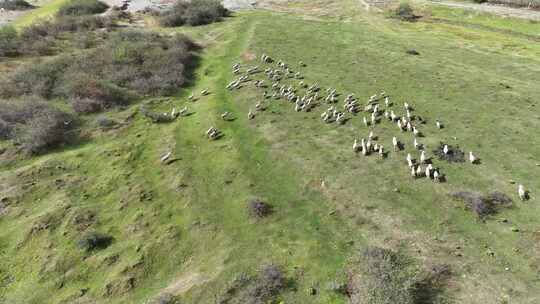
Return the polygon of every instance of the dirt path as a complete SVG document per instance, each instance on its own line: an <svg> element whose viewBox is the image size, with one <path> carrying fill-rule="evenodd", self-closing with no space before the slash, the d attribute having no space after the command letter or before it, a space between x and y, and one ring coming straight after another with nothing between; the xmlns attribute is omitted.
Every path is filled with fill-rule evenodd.
<svg viewBox="0 0 540 304"><path fill-rule="evenodd" d="M427 1L426 3L438 4L441 5L458 8L467 9L483 12L490 13L503 16L510 17L534 20L540 21L540 11L537 11L524 8L515 8L499 5L494 5L485 3L481 4L462 2L456 2L443 0L441 1Z"/></svg>

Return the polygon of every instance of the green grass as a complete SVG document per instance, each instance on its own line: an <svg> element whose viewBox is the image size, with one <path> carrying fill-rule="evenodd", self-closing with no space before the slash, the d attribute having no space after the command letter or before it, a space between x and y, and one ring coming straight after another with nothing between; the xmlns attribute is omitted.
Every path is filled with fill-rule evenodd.
<svg viewBox="0 0 540 304"><path fill-rule="evenodd" d="M444 298L456 303L537 303L539 298L537 228L539 210L535 193L540 186L536 163L540 162L540 139L532 135L539 129L540 117L534 112L540 98L539 47L519 36L456 25L425 23L404 23L361 13L343 21L339 14L314 18L303 10L301 14L258 12L239 13L223 22L203 27L171 29L190 35L206 45L194 85L181 91L171 102L157 105L160 110L187 105L194 114L170 124L153 125L139 115L130 125L115 131L88 130L90 140L78 146L24 161L10 163L9 170L0 171L1 193L18 193L17 203L0 220L0 300L7 302L52 303L71 302L87 289L81 300L92 299L100 303L140 303L175 285L183 303L212 303L239 272L254 273L261 264L273 262L283 265L288 276L295 279L297 287L282 294L283 303L347 303L346 299L327 290L326 283L343 277L352 257L369 244L401 249L422 264L449 263L454 273ZM353 155L351 149L353 138L368 135L359 115L343 126L325 125L319 120L320 108L311 113L297 113L284 101L267 102L268 109L250 121L246 114L263 95L252 86L231 93L223 88L232 78L231 65L239 61L253 66L262 52L283 60L302 71L308 83L318 82L322 87L335 86L342 94L354 93L363 100L384 89L398 105L407 99L429 123L421 129L427 136L421 140L431 149L441 140L459 143L466 151L473 150L483 160L481 165L435 163L449 176L446 184L410 179L405 163L405 152L391 153L385 161L372 156L366 159ZM508 184L510 179L523 183L533 191L533 199L506 211L484 224L446 195L455 190L502 191L515 197L516 185ZM96 216L90 229L114 236L111 247L87 256L75 247L80 234L75 216L91 211ZM259 197L276 207L274 215L258 222L249 219L245 206L249 198ZM134 290L105 296L105 285L135 279ZM396 127L382 123L374 131L388 149ZM210 143L203 134L212 125L225 133L224 139ZM160 165L159 156L170 149L180 160L168 166ZM194 103L187 102L185 96L208 87L212 93ZM53 219L49 227L30 236L29 230L44 217ZM108 115L120 120L139 107L135 105L124 111L112 112ZM226 123L218 117L226 109L238 119ZM447 127L439 132L432 123L439 117ZM398 134L411 153L411 138L404 134ZM310 286L317 286L318 296L307 295ZM421 56L410 56L404 52L413 47ZM509 218L510 224L499 223L496 218ZM303 69L296 66L300 59L308 65ZM511 232L512 225L520 228L520 233ZM488 249L496 256L487 256Z"/></svg>
<svg viewBox="0 0 540 304"><path fill-rule="evenodd" d="M55 15L58 11L64 4L68 2L68 0L52 0L49 2L47 2L39 7L27 12L22 16L16 19L13 23L14 27L21 28L27 26L40 19L46 19L50 18Z"/></svg>
<svg viewBox="0 0 540 304"><path fill-rule="evenodd" d="M524 34L533 37L540 38L540 22L538 21L507 17L505 18L491 14L462 9L453 8L437 5L431 5L427 11L430 17L446 21L455 22L467 26L475 26L483 29L504 32L511 34Z"/></svg>

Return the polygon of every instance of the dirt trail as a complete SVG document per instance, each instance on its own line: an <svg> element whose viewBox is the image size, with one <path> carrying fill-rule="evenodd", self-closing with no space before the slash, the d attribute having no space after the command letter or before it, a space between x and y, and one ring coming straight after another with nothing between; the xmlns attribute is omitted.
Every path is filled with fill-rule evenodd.
<svg viewBox="0 0 540 304"><path fill-rule="evenodd" d="M426 3L438 4L451 7L474 10L476 11L490 13L503 16L509 17L520 18L525 19L536 20L540 21L540 11L533 10L524 8L514 8L500 5L486 4L488 3L481 4L462 2L456 2L443 0L441 1L426 1Z"/></svg>

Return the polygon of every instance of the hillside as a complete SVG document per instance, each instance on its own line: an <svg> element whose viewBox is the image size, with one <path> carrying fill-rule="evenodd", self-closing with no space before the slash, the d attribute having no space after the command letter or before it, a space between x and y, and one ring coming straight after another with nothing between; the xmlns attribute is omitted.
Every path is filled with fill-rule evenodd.
<svg viewBox="0 0 540 304"><path fill-rule="evenodd" d="M235 11L218 22L205 25L163 27L155 14L136 12L102 24L80 25L77 31L59 31L47 36L48 45L38 47L30 40L17 56L0 58L2 76L10 77L22 67L60 58L90 58L61 65L68 76L80 70L69 65L79 63L94 81L116 82L116 69L98 64L126 62L126 73L146 78L147 82L117 82L110 101L92 113L78 113L71 86L56 83L43 101L77 118L70 132L76 139L36 154L24 152L28 142L0 139L0 303L520 303L540 303L540 155L540 111L540 23L415 2L415 22L401 21L386 10L366 9L362 2L350 0L259 1L254 9ZM405 101L411 106L412 123L422 132L416 138L444 179L412 178L406 159L408 153L419 162L420 151L413 146L414 133L400 130L382 114L386 110L406 117ZM19 33L44 17L53 16L66 1L54 0L14 22ZM300 100L314 84L320 89L309 110L300 110L279 91L293 86ZM354 140L367 139L372 130L373 142L384 146L385 157L353 151ZM463 162L446 161L441 143L466 153ZM321 115L332 106L345 115L344 123L324 122ZM27 92L7 98L13 101L31 100L26 94L40 92L29 75ZM373 124L365 106L373 95L381 110ZM358 99L358 114L346 112L343 100L351 93ZM235 90L225 88L255 66L260 68ZM178 46L172 34L183 34L198 47ZM162 35L160 39L149 36L113 36L131 30ZM187 111L174 119L155 122L174 109ZM163 52L145 52L147 41L163 46ZM139 65L153 72L147 74L129 54L157 64ZM265 69L280 70L282 80L270 80ZM205 134L213 126L223 135L214 141ZM336 89L336 104L327 104L328 88ZM520 183L530 193L527 201L517 197ZM454 197L459 191L475 198L468 202ZM255 202L269 204L271 210L256 210ZM399 151L393 150L393 136L403 145ZM469 150L480 160L475 164L469 163ZM286 63L292 72L290 76L277 63ZM490 192L504 199L489 201ZM73 78L59 75L56 79L68 82ZM262 87L255 86L254 80L264 80ZM262 63L263 53L273 59ZM22 82L0 82L16 86ZM151 75L164 76L155 82ZM186 53L169 53L177 48ZM115 125L102 124L105 118Z"/></svg>

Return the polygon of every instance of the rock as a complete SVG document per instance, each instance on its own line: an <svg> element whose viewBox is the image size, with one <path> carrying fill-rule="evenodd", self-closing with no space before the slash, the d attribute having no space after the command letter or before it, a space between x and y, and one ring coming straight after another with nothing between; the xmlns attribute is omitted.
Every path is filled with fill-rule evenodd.
<svg viewBox="0 0 540 304"><path fill-rule="evenodd" d="M393 191L397 193L401 192L400 191L398 188L394 188Z"/></svg>

